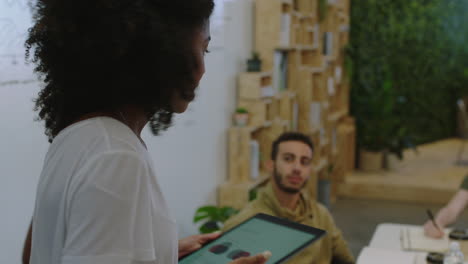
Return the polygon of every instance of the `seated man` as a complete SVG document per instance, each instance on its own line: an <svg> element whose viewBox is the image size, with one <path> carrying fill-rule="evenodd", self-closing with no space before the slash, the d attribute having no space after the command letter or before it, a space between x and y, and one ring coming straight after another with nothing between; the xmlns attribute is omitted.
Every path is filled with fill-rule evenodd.
<svg viewBox="0 0 468 264"><path fill-rule="evenodd" d="M439 230L455 222L461 213L465 208L468 204L468 174L464 179L458 191L452 198L449 203L438 212L435 218L435 221L439 228L436 228L433 223L429 220L425 223L424 228L425 234L430 237L437 238L443 238L444 234L443 230Z"/></svg>
<svg viewBox="0 0 468 264"><path fill-rule="evenodd" d="M289 132L281 135L272 145L271 159L267 165L272 174L272 180L260 191L257 199L251 202L238 214L227 220L222 230L225 231L237 225L243 221L258 213L263 213L287 219L327 231L327 235L290 259L287 263L292 264L349 264L356 263L340 231L336 226L331 215L326 208L313 199L309 198L303 189L311 173L312 165L313 145L310 139L302 134Z"/></svg>

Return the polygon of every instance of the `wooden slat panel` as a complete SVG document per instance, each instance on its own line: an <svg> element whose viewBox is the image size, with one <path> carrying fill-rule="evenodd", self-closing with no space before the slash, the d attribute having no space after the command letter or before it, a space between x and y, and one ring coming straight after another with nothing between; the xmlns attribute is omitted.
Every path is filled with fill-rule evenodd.
<svg viewBox="0 0 468 264"><path fill-rule="evenodd" d="M262 61L262 71L271 71L273 67L273 51L280 43L281 22L282 4L280 0L255 0L255 7L256 12L255 21L255 50L260 54L260 58Z"/></svg>
<svg viewBox="0 0 468 264"><path fill-rule="evenodd" d="M242 107L247 109L249 113L249 123L248 121L249 126L256 127L263 126L264 124L267 120L267 102L263 100L250 100L240 99L238 103L238 107Z"/></svg>
<svg viewBox="0 0 468 264"><path fill-rule="evenodd" d="M243 208L248 202L249 197L250 183L245 183L235 184L227 183L220 186L218 190L218 202L219 206L229 206L239 210Z"/></svg>

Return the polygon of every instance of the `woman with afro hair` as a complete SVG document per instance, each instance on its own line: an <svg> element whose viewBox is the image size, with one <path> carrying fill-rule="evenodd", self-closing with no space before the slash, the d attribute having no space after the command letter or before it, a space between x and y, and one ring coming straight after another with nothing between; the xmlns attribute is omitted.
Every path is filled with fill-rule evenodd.
<svg viewBox="0 0 468 264"><path fill-rule="evenodd" d="M45 132L51 144L47 153L37 189L34 217L28 234L30 246L26 243L23 262L34 264L176 264L179 258L196 250L203 244L218 237L220 234L196 235L178 241L176 225L160 189L152 162L140 134L147 123L155 135L170 127L173 113L183 113L195 96L195 91L205 71L204 58L209 42L209 19L214 7L213 0L38 0L33 7L34 23L26 41L27 55L36 65L36 70L44 84L35 102L38 118L45 122ZM238 259L231 263L265 263L269 252L251 257Z"/></svg>

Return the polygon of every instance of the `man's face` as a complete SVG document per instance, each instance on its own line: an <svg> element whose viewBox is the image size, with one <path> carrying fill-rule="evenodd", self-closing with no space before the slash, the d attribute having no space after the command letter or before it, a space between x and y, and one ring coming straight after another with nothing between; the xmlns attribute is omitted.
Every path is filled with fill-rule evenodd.
<svg viewBox="0 0 468 264"><path fill-rule="evenodd" d="M279 189L287 193L298 193L306 184L311 172L312 166L312 151L308 145L300 141L287 141L279 143L278 152L276 159L273 163L273 175L276 183Z"/></svg>

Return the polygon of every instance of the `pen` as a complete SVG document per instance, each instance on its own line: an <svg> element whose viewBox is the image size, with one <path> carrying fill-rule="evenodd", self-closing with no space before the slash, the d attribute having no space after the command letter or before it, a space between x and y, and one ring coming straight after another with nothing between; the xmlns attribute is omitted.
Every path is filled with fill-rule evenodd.
<svg viewBox="0 0 468 264"><path fill-rule="evenodd" d="M434 217L430 209L427 209L426 211L429 218L432 222L435 227L440 231L441 231L440 227L436 224Z"/></svg>

